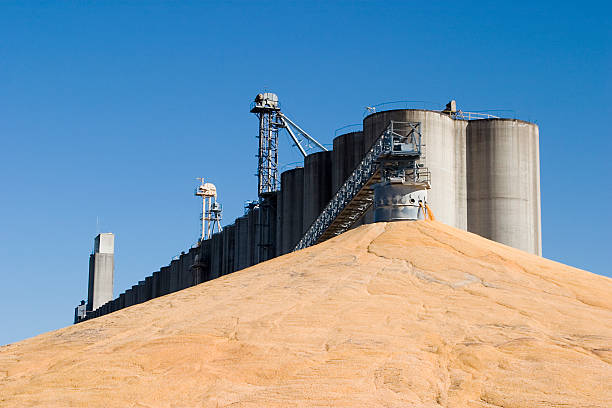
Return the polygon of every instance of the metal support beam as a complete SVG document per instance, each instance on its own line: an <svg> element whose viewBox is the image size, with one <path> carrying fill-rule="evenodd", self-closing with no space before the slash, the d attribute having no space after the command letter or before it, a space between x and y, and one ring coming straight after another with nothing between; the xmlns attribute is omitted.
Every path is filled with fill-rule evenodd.
<svg viewBox="0 0 612 408"><path fill-rule="evenodd" d="M279 115L282 123L285 127L298 148L304 157L308 156L306 152L299 141L289 126L283 115L281 115L283 114Z"/></svg>
<svg viewBox="0 0 612 408"><path fill-rule="evenodd" d="M326 148L315 139L312 137L289 118L281 112L279 112L279 116L285 120L301 133L303 136L312 142L318 147L324 151L328 151L328 149ZM289 127L286 128L289 130Z"/></svg>

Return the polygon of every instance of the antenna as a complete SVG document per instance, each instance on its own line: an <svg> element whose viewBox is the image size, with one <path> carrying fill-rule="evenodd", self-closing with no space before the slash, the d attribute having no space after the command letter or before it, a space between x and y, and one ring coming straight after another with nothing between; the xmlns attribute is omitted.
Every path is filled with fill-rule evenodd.
<svg viewBox="0 0 612 408"><path fill-rule="evenodd" d="M203 178L195 178L202 183L195 189L195 196L199 196L202 197L202 211L200 219L201 221L201 235L200 242L207 239L211 238L214 233L223 231L220 222L222 218L222 206L217 201L217 193L215 185L211 183L206 183Z"/></svg>

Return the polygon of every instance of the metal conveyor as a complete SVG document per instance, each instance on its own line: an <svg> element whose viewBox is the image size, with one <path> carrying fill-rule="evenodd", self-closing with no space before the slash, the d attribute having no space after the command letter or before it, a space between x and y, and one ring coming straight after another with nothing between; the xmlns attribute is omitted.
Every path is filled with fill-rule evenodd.
<svg viewBox="0 0 612 408"><path fill-rule="evenodd" d="M420 122L403 122L391 121L364 157L317 218L311 225L293 250L299 250L324 241L348 230L368 209L372 204L374 197L372 186L387 178L398 177L419 179L429 183L429 172L416 163L417 159L423 159L421 152ZM408 168L406 163L413 167L410 174L405 173Z"/></svg>

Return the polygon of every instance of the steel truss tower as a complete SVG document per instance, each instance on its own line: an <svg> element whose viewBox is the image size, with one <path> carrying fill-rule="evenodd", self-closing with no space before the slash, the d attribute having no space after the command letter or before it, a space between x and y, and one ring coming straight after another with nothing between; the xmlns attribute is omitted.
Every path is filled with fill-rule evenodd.
<svg viewBox="0 0 612 408"><path fill-rule="evenodd" d="M278 158L278 135L279 129L285 128L289 135L303 156L306 157L307 153L300 140L308 144L312 143L325 152L326 148L301 128L293 121L281 112L278 95L268 92L258 94L251 106L251 112L257 114L259 121L259 133L258 168L257 172L258 182L258 205L259 209L258 224L259 229L258 246L259 262L271 259L276 256L276 237L275 220L278 211L277 196L279 189Z"/></svg>
<svg viewBox="0 0 612 408"><path fill-rule="evenodd" d="M278 97L272 93L258 94L251 108L251 112L256 114L259 119L259 132L258 137L259 141L257 178L258 176L258 194L260 198L269 193L277 192L279 188L278 165L278 129L284 125L280 122L280 107L278 101Z"/></svg>

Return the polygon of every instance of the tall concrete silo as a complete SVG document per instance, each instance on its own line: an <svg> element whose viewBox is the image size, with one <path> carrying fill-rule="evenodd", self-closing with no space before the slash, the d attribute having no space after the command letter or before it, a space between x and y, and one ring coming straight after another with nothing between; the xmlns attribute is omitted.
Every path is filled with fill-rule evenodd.
<svg viewBox="0 0 612 408"><path fill-rule="evenodd" d="M422 150L423 154L419 162L425 165L431 173L431 188L428 192L428 202L436 218L443 223L462 229L467 229L466 170L465 150L466 142L465 131L465 123L454 119L443 113L436 111L407 109L376 112L364 118L363 125L364 151L369 151L373 143L386 128L391 120L406 122L421 122L422 144ZM368 222L372 222L371 209L364 218Z"/></svg>
<svg viewBox="0 0 612 408"><path fill-rule="evenodd" d="M291 252L303 234L304 173L304 168L296 168L281 173L281 195L282 210L281 218L282 222L281 233L281 254L285 254Z"/></svg>
<svg viewBox="0 0 612 408"><path fill-rule="evenodd" d="M306 231L328 203L332 195L332 151L323 151L310 154L304 158L304 178L303 185L304 191L303 195L304 199L302 231Z"/></svg>
<svg viewBox="0 0 612 408"><path fill-rule="evenodd" d="M333 139L332 164L332 194L335 194L342 185L348 176L352 173L356 166L364 158L364 150L363 133L359 131L342 134Z"/></svg>
<svg viewBox="0 0 612 408"><path fill-rule="evenodd" d="M223 259L223 238L222 233L223 232L212 234L211 243L211 258L210 279L215 279L222 275Z"/></svg>
<svg viewBox="0 0 612 408"><path fill-rule="evenodd" d="M541 256L541 229L539 153L539 130L536 124L513 119L484 119L470 121L467 130L467 170L468 230L487 238Z"/></svg>
<svg viewBox="0 0 612 408"><path fill-rule="evenodd" d="M221 271L222 275L226 275L231 273L235 271L234 265L235 251L235 224L231 224L224 227L222 232L223 246L223 250L222 267Z"/></svg>
<svg viewBox="0 0 612 408"><path fill-rule="evenodd" d="M235 220L236 229L235 234L235 264L236 270L240 270L249 267L248 250L248 216L242 216Z"/></svg>
<svg viewBox="0 0 612 408"><path fill-rule="evenodd" d="M259 211L260 211L258 207L251 207L247 215L248 223L248 236L247 259L250 266L254 265L260 262L259 257L259 240L260 234L259 215Z"/></svg>

